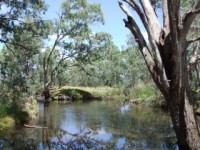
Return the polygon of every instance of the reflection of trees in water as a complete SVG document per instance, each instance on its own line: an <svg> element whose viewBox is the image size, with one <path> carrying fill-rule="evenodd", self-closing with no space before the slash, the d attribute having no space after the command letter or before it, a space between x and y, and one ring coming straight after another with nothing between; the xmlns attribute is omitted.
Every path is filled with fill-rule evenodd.
<svg viewBox="0 0 200 150"><path fill-rule="evenodd" d="M51 142L51 149L66 149L70 150L79 149L79 150L84 149L97 149L101 150L111 148L112 148L113 150L114 146L112 143L103 141L101 140L97 140L91 137L94 132L90 129L84 129L83 131L78 134L73 134L66 131L60 130L58 131L60 132L54 132L56 136Z"/></svg>
<svg viewBox="0 0 200 150"><path fill-rule="evenodd" d="M159 112L148 111L144 108L131 109L126 111L121 111L120 107L101 103L88 103L86 104L67 106L55 104L43 108L44 111L40 113L38 125L41 126L48 126L48 129L26 129L23 134L15 132L15 135L9 134L12 137L5 137L5 139L12 139L4 142L0 141L0 149L11 148L21 149L23 142L23 149L96 149L143 149L147 148L152 149L174 149L173 138L168 137L169 127L169 118ZM71 126L72 120L76 130L70 130L69 125Z"/></svg>

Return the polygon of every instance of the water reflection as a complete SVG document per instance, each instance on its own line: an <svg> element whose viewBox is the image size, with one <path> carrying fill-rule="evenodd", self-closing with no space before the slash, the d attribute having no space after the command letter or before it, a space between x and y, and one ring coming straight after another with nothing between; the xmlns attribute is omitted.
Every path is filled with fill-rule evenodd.
<svg viewBox="0 0 200 150"><path fill-rule="evenodd" d="M63 105L65 104L51 103L47 108L40 104L40 108L39 119L33 123L42 126L47 126L49 129L37 129L17 128L16 130L4 131L0 131L0 148L3 149L76 149L89 149L93 150L98 149L134 149L138 150L149 149L175 149L175 139L173 131L170 127L169 115L158 110L153 110L145 106L137 107L133 107L126 103L122 104L111 102L87 102L89 103L71 104Z"/></svg>

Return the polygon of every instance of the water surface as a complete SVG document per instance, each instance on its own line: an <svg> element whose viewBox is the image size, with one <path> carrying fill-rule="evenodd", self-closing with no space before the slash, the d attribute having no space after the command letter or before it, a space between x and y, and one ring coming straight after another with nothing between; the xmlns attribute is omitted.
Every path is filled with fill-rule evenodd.
<svg viewBox="0 0 200 150"><path fill-rule="evenodd" d="M127 150L131 149L136 150L154 150L158 149L162 150L175 149L175 143L176 141L173 130L171 127L170 119L168 113L163 112L158 109L154 109L143 106L138 107L129 105L129 103L120 103L112 101L108 102L103 101L101 102L93 102L81 103L65 104L51 103L48 107L44 107L43 104L40 104L40 111L38 119L33 124L35 125L48 127L47 129L27 128L19 127L15 129L4 131L6 130L0 131L0 149L42 149L61 149L84 150L88 149L95 150L112 149Z"/></svg>

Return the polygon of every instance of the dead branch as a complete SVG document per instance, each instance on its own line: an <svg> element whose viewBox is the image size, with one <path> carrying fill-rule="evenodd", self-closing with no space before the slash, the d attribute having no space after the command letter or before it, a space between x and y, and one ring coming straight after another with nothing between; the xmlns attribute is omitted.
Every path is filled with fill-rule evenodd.
<svg viewBox="0 0 200 150"><path fill-rule="evenodd" d="M24 124L24 127L31 128L37 128L38 129L47 128L49 127L43 127L39 126L31 125Z"/></svg>

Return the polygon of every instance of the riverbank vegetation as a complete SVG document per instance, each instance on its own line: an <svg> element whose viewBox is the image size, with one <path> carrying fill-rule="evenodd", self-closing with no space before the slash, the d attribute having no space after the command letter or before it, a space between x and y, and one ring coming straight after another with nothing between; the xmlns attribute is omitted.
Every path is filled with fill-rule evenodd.
<svg viewBox="0 0 200 150"><path fill-rule="evenodd" d="M188 91L192 90L194 97L194 106L191 104L191 110L200 111L200 92L199 88L200 82L199 71L200 73L199 60L199 37L196 36L196 32L199 31L199 18L193 21L195 23L185 27L191 26L191 31L186 33L180 41L187 41L184 51L184 57L180 55L182 63L178 64L179 61L173 61L176 55L175 51L180 48L175 45L168 46L173 43L172 39L179 42L180 39L174 39L178 33L182 34L179 30L168 38L168 31L165 35L157 21L157 29L153 29L147 28L149 23L143 20L150 39L146 40L140 32L139 28L134 22L123 3L119 2L120 6L128 16L129 21L125 21L127 27L134 26L137 30L131 30L137 40L134 39L132 35L127 35L127 43L120 49L113 43L112 36L104 32L96 32L92 30L92 26L98 24L104 24L104 20L100 5L94 3L90 3L86 0L76 1L64 0L61 6L60 12L55 19L45 19L45 12L48 8L44 1L36 1L32 0L22 1L14 1L10 2L3 0L0 5L6 8L0 15L1 20L0 27L0 42L1 42L0 55L0 128L7 126L13 126L13 124L22 124L34 117L37 113L37 106L36 99L41 99L46 103L52 100L106 100L116 99L129 100L135 105L144 104L161 107L167 107L167 103L171 111L177 110L175 115L179 115L179 109L174 108L178 99L183 101L184 91L191 96L187 99L192 99L192 95ZM180 7L182 11L188 10L188 5L181 2ZM156 40L152 32L158 29L160 33ZM172 52L160 53L169 49L175 49ZM154 15L155 19L151 19L153 25L157 19L157 15ZM195 7L199 8L199 0ZM161 4L153 6L160 8ZM186 40L187 33L190 40ZM182 83L188 83L181 87ZM185 68L178 68L181 66L185 66ZM166 39L161 39L160 35ZM190 108L181 106L180 108ZM185 116L181 116L183 121ZM133 6L139 6L137 3ZM146 2L141 2L141 5ZM157 44L158 40L161 43ZM188 116L193 116L189 113ZM177 116L174 118L181 118ZM143 50L145 46L146 50Z"/></svg>

